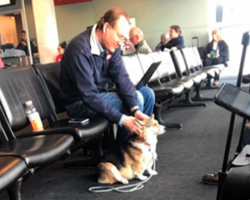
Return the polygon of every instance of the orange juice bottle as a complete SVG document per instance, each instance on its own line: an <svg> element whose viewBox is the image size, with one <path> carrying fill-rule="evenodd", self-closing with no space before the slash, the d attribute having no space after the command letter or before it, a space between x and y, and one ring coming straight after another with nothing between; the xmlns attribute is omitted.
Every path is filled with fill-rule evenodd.
<svg viewBox="0 0 250 200"><path fill-rule="evenodd" d="M26 109L26 113L28 117L31 124L32 128L34 132L37 131L39 131L44 130L43 126L39 113L37 112L35 107L34 106L32 101L31 100L26 102L25 101Z"/></svg>

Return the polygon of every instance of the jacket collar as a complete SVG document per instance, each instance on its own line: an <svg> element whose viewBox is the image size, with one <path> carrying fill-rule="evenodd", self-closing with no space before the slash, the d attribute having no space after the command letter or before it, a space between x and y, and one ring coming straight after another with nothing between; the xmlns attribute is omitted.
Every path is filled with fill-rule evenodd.
<svg viewBox="0 0 250 200"><path fill-rule="evenodd" d="M104 50L98 40L96 34L96 30L97 24L95 24L92 29L91 32L90 38L91 54L94 54L100 56L103 51L104 53Z"/></svg>

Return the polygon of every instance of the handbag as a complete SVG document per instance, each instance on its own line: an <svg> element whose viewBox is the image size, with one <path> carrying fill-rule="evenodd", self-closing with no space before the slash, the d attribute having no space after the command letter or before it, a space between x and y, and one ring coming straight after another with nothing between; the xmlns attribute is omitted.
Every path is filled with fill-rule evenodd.
<svg viewBox="0 0 250 200"><path fill-rule="evenodd" d="M210 59L215 59L217 56L217 51L215 50L211 50L209 54L210 54L211 58L210 56Z"/></svg>

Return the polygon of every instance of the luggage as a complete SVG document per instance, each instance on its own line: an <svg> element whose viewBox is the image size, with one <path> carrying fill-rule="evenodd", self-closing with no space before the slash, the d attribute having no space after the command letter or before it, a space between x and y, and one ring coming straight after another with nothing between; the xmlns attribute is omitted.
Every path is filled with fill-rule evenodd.
<svg viewBox="0 0 250 200"><path fill-rule="evenodd" d="M203 55L204 57L204 47L199 47L199 38L197 36L193 36L195 37L192 37L192 47L195 47L196 45L197 48L201 59L203 60L204 59Z"/></svg>

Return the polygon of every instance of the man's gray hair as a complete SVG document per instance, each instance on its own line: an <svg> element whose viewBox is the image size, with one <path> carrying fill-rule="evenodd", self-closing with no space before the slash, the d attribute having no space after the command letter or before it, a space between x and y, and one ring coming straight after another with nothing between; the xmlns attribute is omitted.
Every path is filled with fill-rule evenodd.
<svg viewBox="0 0 250 200"><path fill-rule="evenodd" d="M165 33L164 32L161 36L161 41L164 40L169 40L169 34Z"/></svg>

